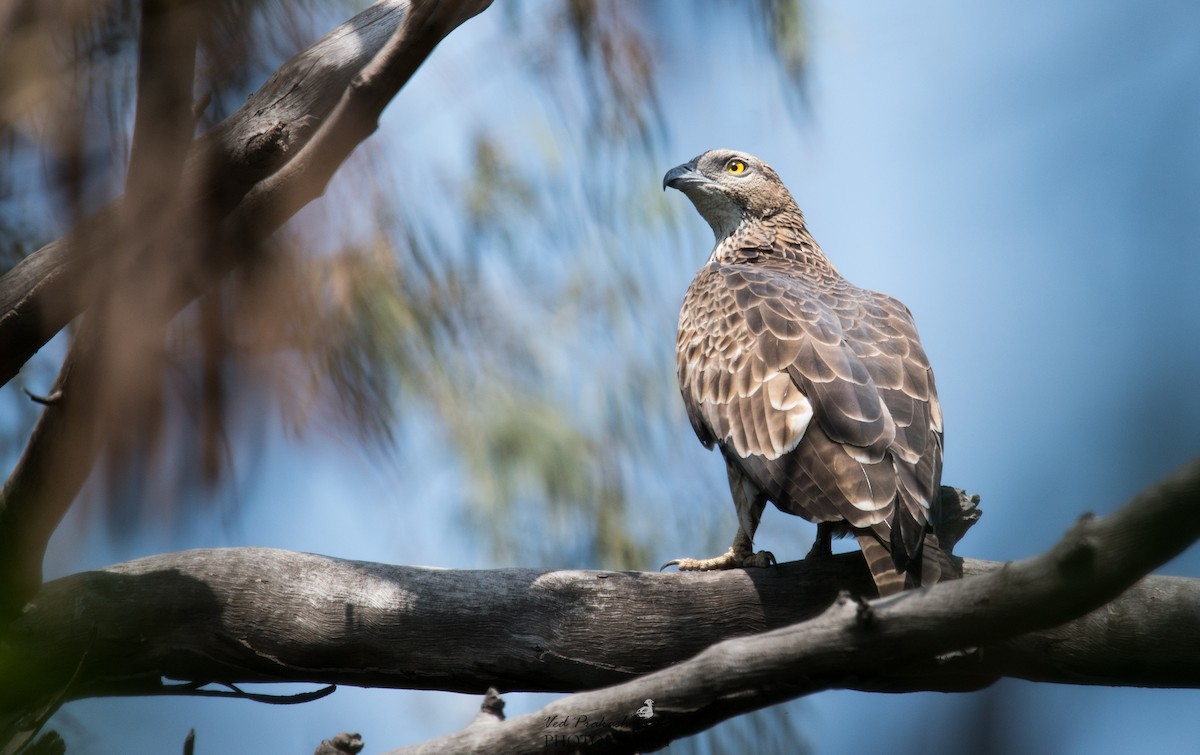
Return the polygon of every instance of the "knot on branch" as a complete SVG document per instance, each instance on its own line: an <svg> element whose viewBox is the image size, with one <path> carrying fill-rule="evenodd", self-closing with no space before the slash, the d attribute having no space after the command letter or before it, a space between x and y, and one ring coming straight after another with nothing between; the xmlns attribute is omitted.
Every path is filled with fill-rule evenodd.
<svg viewBox="0 0 1200 755"><path fill-rule="evenodd" d="M502 722L506 719L503 711L506 703L494 687L489 687L481 704L479 713L470 722L470 726L481 725L488 725Z"/></svg>
<svg viewBox="0 0 1200 755"><path fill-rule="evenodd" d="M855 618L856 625L861 628L868 628L872 626L875 620L875 615L870 603L865 597L855 595L853 597L848 591L843 591L839 594L838 605L844 604L851 599L856 603Z"/></svg>
<svg viewBox="0 0 1200 755"><path fill-rule="evenodd" d="M1064 549L1057 561L1058 567L1064 576L1073 579L1080 579L1086 577L1093 569L1097 557L1098 547L1095 538L1086 531L1086 526L1096 518L1092 512L1085 512L1079 519L1068 535Z"/></svg>
<svg viewBox="0 0 1200 755"><path fill-rule="evenodd" d="M355 755L363 750L364 743L359 733L342 732L331 739L323 740L315 751L313 755L343 755L347 754Z"/></svg>
<svg viewBox="0 0 1200 755"><path fill-rule="evenodd" d="M943 550L952 555L953 549L966 533L982 516L982 511L979 507L980 496L976 494L969 494L964 490L948 486L941 486L940 496L931 503L930 517L934 532Z"/></svg>
<svg viewBox="0 0 1200 755"><path fill-rule="evenodd" d="M295 139L290 128L283 121L274 121L271 125L261 128L250 135L245 141L243 160L252 170L273 170L284 163Z"/></svg>

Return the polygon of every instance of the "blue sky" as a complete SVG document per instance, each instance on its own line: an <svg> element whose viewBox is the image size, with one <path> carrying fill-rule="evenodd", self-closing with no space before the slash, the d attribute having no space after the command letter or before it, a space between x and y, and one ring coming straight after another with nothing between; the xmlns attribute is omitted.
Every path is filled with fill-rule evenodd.
<svg viewBox="0 0 1200 755"><path fill-rule="evenodd" d="M653 11L664 122L663 162L626 169L622 178L656 192L665 170L713 146L745 148L772 163L796 196L815 236L847 279L898 296L912 309L937 374L947 425L944 481L982 494L985 517L958 548L962 556L999 560L1027 557L1048 547L1083 511L1108 511L1200 451L1200 318L1196 306L1200 268L1200 7L1184 2L822 2L812 4L808 108L799 122L749 28L729 9L694 16L664 2ZM462 496L452 457L429 438L422 464L379 458L340 442L272 436L237 516L214 521L200 513L184 528L156 528L118 543L78 534L91 512L78 509L54 541L48 567L55 575L169 549L214 545L268 545L358 559L463 567L493 566L476 536L456 524L454 506L429 506L419 517L394 515L387 502L401 492L408 500L454 500ZM990 699L998 753L1193 752L1197 692L1037 685L1008 681L981 695L874 695L832 691L790 704L790 715L819 754L862 753L883 749L916 750L924 735L954 752L963 746L950 725ZM479 699L451 694L342 689L326 700L290 709L234 701L92 700L68 705L55 721L78 752L171 750L194 725L201 751L309 751L320 739L345 729L362 731L371 750L445 734L469 720ZM556 117L526 75L496 66L489 44L505 33L501 7L468 23L443 44L389 111L378 139L382 155L429 153L443 165L468 165L467 136L484 118L511 145L544 145L548 132L561 165L583 163L586 142L554 131ZM630 250L659 297L640 316L648 355L659 349L669 379L676 311L685 286L712 246L708 228L695 216L668 248ZM712 502L696 515L733 530L720 461L693 442L679 407L671 458L696 471ZM768 511L759 542L785 559L803 556L812 535L806 524ZM1194 548L1162 572L1200 577L1200 557ZM546 698L516 695L508 712L525 712ZM670 195L677 212L691 213L681 196Z"/></svg>

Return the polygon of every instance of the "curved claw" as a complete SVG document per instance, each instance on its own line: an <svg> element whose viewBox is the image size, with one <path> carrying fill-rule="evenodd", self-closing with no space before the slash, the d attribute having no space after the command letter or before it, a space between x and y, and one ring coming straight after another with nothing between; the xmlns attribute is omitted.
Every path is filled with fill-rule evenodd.
<svg viewBox="0 0 1200 755"><path fill-rule="evenodd" d="M659 572L671 566L676 566L681 571L714 571L738 568L762 568L776 566L778 562L772 553L764 550L757 553L730 548L726 553L716 557L704 559L699 559L683 557L670 560L660 567Z"/></svg>
<svg viewBox="0 0 1200 755"><path fill-rule="evenodd" d="M772 552L763 550L744 558L741 565L744 567L756 567L760 568L773 567L778 565L777 560Z"/></svg>
<svg viewBox="0 0 1200 755"><path fill-rule="evenodd" d="M725 553L717 557L701 559L686 557L677 558L667 562L660 568L660 572L669 566L677 566L680 571L708 571L723 570L738 567L740 563L732 548Z"/></svg>

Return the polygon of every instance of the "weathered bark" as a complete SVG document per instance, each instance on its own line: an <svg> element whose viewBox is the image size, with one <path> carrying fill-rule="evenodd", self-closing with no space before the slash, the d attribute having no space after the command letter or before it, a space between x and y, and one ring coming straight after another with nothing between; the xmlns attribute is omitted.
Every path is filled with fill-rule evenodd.
<svg viewBox="0 0 1200 755"><path fill-rule="evenodd" d="M199 550L156 556L64 578L45 585L0 641L0 732L21 730L22 713L51 710L64 700L97 695L200 694L200 684L295 681L476 692L486 689L564 691L606 688L565 698L537 714L502 723L495 700L480 722L413 752L526 752L587 747L616 752L656 746L749 710L830 687L896 691L975 689L1006 675L1053 682L1149 686L1200 687L1200 653L1193 638L1200 621L1200 580L1141 576L1182 550L1200 534L1200 463L1199 458L1110 517L1082 519L1052 551L1012 565L966 561L965 578L869 603L846 597L874 591L859 553L751 570L702 574L532 570L463 571L374 564L261 548ZM581 716L604 723L597 737L547 741L547 723ZM646 697L657 701L653 729L631 719Z"/></svg>
<svg viewBox="0 0 1200 755"><path fill-rule="evenodd" d="M0 710L68 687L67 697L162 693L161 678L219 682L298 681L483 693L489 687L507 690L575 691L617 684L684 660L722 640L774 630L818 617L834 603L840 590L871 595L871 582L857 553L781 565L774 569L697 574L509 569L485 571L449 570L366 563L270 549L243 548L189 551L152 557L48 582L10 629L0 651ZM864 675L846 675L834 685L869 690L974 689L1005 675L1050 682L1200 688L1200 650L1193 638L1200 621L1200 580L1153 576L1145 578L1114 602L1067 624L1020 635L1021 611L1001 623L1012 631L983 650L934 661L927 656L910 665L891 661ZM1007 570L1002 564L967 560L964 571L969 578ZM924 630L943 620L939 611L924 614ZM970 592L967 606L984 600Z"/></svg>
<svg viewBox="0 0 1200 755"><path fill-rule="evenodd" d="M815 617L831 605L841 588L868 595L871 585L856 552L821 561L787 563L769 571L698 574L508 569L486 571L444 570L349 561L271 549L243 548L189 551L152 557L48 582L10 629L0 656L0 710L61 687L79 670L68 697L161 693L160 677L217 682L296 681L481 693L491 685L506 691L574 691L621 682L685 659L724 639L776 629ZM1200 580L1150 575L1112 603L1065 625L1011 638L974 653L910 667L892 665L844 685L855 689L896 691L974 689L1005 675L1044 682L1200 688L1200 649L1193 640L1200 621ZM966 560L967 577L1000 570L1000 563Z"/></svg>
<svg viewBox="0 0 1200 755"><path fill-rule="evenodd" d="M25 451L0 494L0 621L16 614L41 582L41 563L47 542L89 473L101 445L125 417L125 407L104 386L128 386L119 370L141 370L161 343L161 329L181 309L247 259L259 243L308 202L317 197L351 151L375 129L381 111L445 35L489 5L490 0L433 1L381 3L287 63L263 89L278 95L285 84L289 93L309 81L324 92L320 98L303 100L311 106L337 101L309 142L289 155L282 169L275 161L253 186L246 182L252 172L227 163L239 153L223 141L224 135L259 116L235 115L209 139L210 148L197 147L199 165L172 182L181 188L173 217L182 222L156 223L158 231L115 253L121 265L110 289L104 289L73 345L54 389L62 400L45 408ZM0 308L0 355L31 354L65 321L47 324L40 301L63 296L77 300L74 310L60 312L72 316L90 299L59 287L78 280L94 255L89 251L58 243L40 251L0 281L0 293L16 310ZM135 227L128 216L141 217L156 197L152 190L133 195L134 184L153 184L153 170L134 170L142 161L133 160L130 173L130 192L117 210L104 211L87 224L93 236L71 238L88 243L122 238L121 228ZM393 31L364 68L361 46L353 53L333 54L331 38L351 46L359 29L372 29L363 37L378 41L387 18ZM29 266L44 265L55 273L39 280ZM117 222L117 234L93 224ZM335 72L312 80L311 68ZM300 122L317 115L288 113ZM79 261L73 264L53 257L60 254ZM195 214L178 208L203 205ZM116 420L103 426L104 412Z"/></svg>
<svg viewBox="0 0 1200 755"><path fill-rule="evenodd" d="M681 663L616 686L561 698L537 712L485 726L473 724L453 735L397 751L393 755L428 753L634 753L653 749L737 715L823 689L851 686L854 680L873 677L896 663L924 661L935 663L938 655L991 645L1015 634L1058 626L1116 598L1143 574L1180 552L1200 535L1200 458L1111 515L1100 519L1085 516L1048 552L968 579L946 582L867 603L843 597L817 618L767 633L726 640Z"/></svg>

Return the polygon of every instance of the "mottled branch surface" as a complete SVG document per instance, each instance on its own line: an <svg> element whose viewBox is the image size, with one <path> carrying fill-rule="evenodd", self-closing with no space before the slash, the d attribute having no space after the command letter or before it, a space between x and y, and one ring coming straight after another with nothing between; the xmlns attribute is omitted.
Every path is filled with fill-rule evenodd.
<svg viewBox="0 0 1200 755"><path fill-rule="evenodd" d="M687 659L721 641L783 628L820 617L836 603L839 590L870 595L871 583L859 553L781 565L776 569L699 573L440 569L367 563L264 548L235 548L163 554L46 583L0 644L0 710L70 687L68 698L162 692L161 678L210 682L297 681L482 693L489 687L508 690L576 691L618 684ZM987 615L986 630L956 643L951 635L939 652L987 642L985 648L935 661L931 652L841 675L825 670L822 685L873 690L973 689L1004 676L1068 683L1200 687L1200 647L1193 641L1200 622L1200 580L1149 576L1098 611L1088 575L1108 562L1106 540L1090 550L1042 557L1049 582L1078 566L1083 589L1073 601L1052 601L1053 610L1068 605L1083 618L1035 621L1023 600L1000 601L996 591L1029 589L1021 580L1031 567L966 560L966 579L936 590L937 600L906 594L897 604L924 606L904 613L911 631L937 633L961 613ZM1097 538L1095 522L1083 525L1071 542L1088 544ZM1153 564L1127 576L1130 583Z"/></svg>

